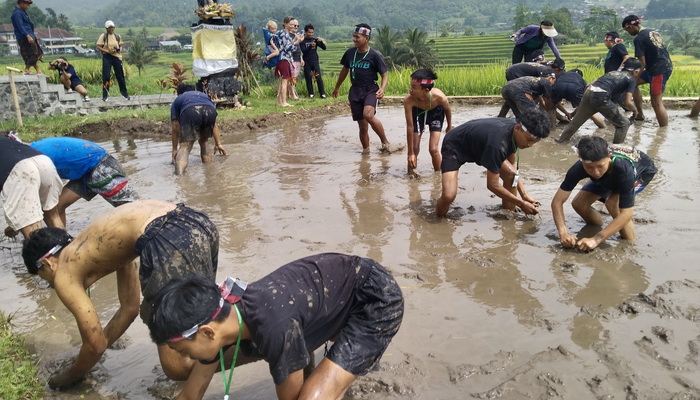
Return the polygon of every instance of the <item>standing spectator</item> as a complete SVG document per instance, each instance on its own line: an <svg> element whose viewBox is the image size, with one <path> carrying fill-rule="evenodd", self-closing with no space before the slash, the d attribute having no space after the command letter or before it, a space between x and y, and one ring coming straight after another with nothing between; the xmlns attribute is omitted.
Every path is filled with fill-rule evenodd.
<svg viewBox="0 0 700 400"><path fill-rule="evenodd" d="M320 97L325 99L326 97L323 80L321 76L321 72L317 50L319 48L326 50L326 44L322 38L315 38L314 35L315 31L313 25L307 24L304 28L305 37L301 43L300 46L303 56L304 66L304 75L308 92L310 98L314 98L314 92L313 81L316 80Z"/></svg>
<svg viewBox="0 0 700 400"><path fill-rule="evenodd" d="M49 70L57 70L59 73L59 79L66 91L71 92L74 90L84 97L84 101L89 102L90 100L88 93L81 80L77 74L73 66L68 61L66 58L60 57L49 64Z"/></svg>
<svg viewBox="0 0 700 400"><path fill-rule="evenodd" d="M383 99L385 90L388 84L387 68L381 53L374 49L370 49L369 42L371 35L371 27L365 23L356 25L352 36L354 48L348 49L342 57L340 62L343 66L332 94L333 98L337 98L340 86L349 74L351 78L351 86L348 97L350 103L352 118L358 123L360 141L364 152L368 152L370 142L368 130L369 125L379 137L382 143L382 151L391 151L381 121L375 116L378 100ZM377 74L381 75L381 86L376 84Z"/></svg>
<svg viewBox="0 0 700 400"><path fill-rule="evenodd" d="M522 28L510 36L511 40L516 41L512 55L512 64L534 59L533 53L537 50L542 50L546 42L556 58L561 58L560 54L553 39L558 33L551 22L547 21L543 21L538 25L529 25Z"/></svg>
<svg viewBox="0 0 700 400"><path fill-rule="evenodd" d="M109 20L105 22L106 33L101 34L97 42L96 48L103 53L102 64L103 94L102 100L107 101L109 94L109 88L111 85L111 70L114 69L115 77L119 85L121 94L128 100L130 100L127 90L124 76L122 56L123 44L120 35L115 33L115 25L113 21Z"/></svg>
<svg viewBox="0 0 700 400"><path fill-rule="evenodd" d="M64 226L66 222L66 209L81 198L90 201L99 193L109 204L115 207L137 200L139 197L129 184L129 179L121 164L103 148L95 143L83 139L67 137L55 137L44 139L31 143L31 147L39 151L51 159L61 179L69 180L61 192L57 209Z"/></svg>
<svg viewBox="0 0 700 400"><path fill-rule="evenodd" d="M604 40L604 44L609 50L606 56L604 64L604 72L607 73L613 71L622 71L624 61L629 58L629 55L626 47L623 43L623 39L619 37L618 33L614 31L606 33Z"/></svg>
<svg viewBox="0 0 700 400"><path fill-rule="evenodd" d="M17 5L12 14L11 19L13 25L15 38L20 49L20 53L25 63L24 73L29 74L32 67L35 69L37 74L41 74L42 72L37 63L42 60L43 52L36 37L34 30L34 26L30 20L27 11L34 2L31 0L18 0Z"/></svg>
<svg viewBox="0 0 700 400"><path fill-rule="evenodd" d="M176 175L182 175L188 164L188 158L195 140L199 141L202 164L210 162L212 156L207 145L208 138L213 137L215 143L214 152L227 155L221 144L218 125L216 123L217 114L215 106L207 94L195 90L194 85L181 83L177 89L177 97L171 106L172 144L172 158L175 165Z"/></svg>
<svg viewBox="0 0 700 400"><path fill-rule="evenodd" d="M63 185L54 165L47 156L13 138L11 133L7 136L0 137L0 197L5 218L8 226L5 230L6 236L15 236L17 231L21 231L26 240L34 230L42 229L42 218L49 227L64 227L57 210L57 206Z"/></svg>
<svg viewBox="0 0 700 400"><path fill-rule="evenodd" d="M302 52L299 43L295 42L292 52L292 79L290 80L290 84L288 88L288 94L289 98L295 100L299 99L296 88L297 79L303 65L302 58ZM297 24L292 26L293 34L296 36L301 35L297 33L298 27L298 21Z"/></svg>
<svg viewBox="0 0 700 400"><path fill-rule="evenodd" d="M298 22L293 16L286 16L283 21L283 30L278 33L279 43L279 60L275 68L275 76L280 77L277 96L277 105L284 107L289 107L294 106L287 102L287 92L289 83L293 76L292 66L293 60L292 53L294 49L294 45L302 41L302 35L296 35L295 33L298 26Z"/></svg>
<svg viewBox="0 0 700 400"><path fill-rule="evenodd" d="M642 19L634 15L629 15L622 20L622 26L630 35L634 36L635 55L642 64L642 72L637 78L637 86L648 83L651 85L650 90L651 103L660 127L668 126L668 115L663 103L663 93L667 82L673 70L672 62L660 34L656 30L646 29L641 26ZM635 120L644 120L642 109L642 97L638 87L634 93L634 101L638 111Z"/></svg>

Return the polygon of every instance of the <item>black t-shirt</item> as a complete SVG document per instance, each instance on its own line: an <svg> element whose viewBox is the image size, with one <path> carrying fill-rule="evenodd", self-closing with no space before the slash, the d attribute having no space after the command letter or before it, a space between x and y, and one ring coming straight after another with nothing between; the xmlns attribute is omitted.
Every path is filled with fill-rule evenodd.
<svg viewBox="0 0 700 400"><path fill-rule="evenodd" d="M629 55L626 47L623 43L618 43L613 46L609 51L606 56L604 66L604 71L605 73L613 71L617 71L622 63L624 56Z"/></svg>
<svg viewBox="0 0 700 400"><path fill-rule="evenodd" d="M606 174L596 181L602 187L615 193L619 193L619 209L629 208L634 206L635 193L635 183L639 181L646 185L653 177L657 170L652 160L644 153L632 147L617 145L613 145L609 147L612 152L612 163ZM587 178L593 179L586 172L580 159L569 169L564 180L560 186L561 189L568 192L572 191L580 180Z"/></svg>
<svg viewBox="0 0 700 400"><path fill-rule="evenodd" d="M510 81L503 86L513 93L525 93L529 94L534 98L541 96L545 98L551 98L552 94L552 86L547 78L526 76L526 77L517 78Z"/></svg>
<svg viewBox="0 0 700 400"><path fill-rule="evenodd" d="M614 99L622 99L625 92L632 93L636 87L636 80L626 71L613 71L607 73L592 83L593 86L603 89Z"/></svg>
<svg viewBox="0 0 700 400"><path fill-rule="evenodd" d="M635 50L635 57L645 56L646 68L652 76L671 72L673 68L671 60L662 38L658 31L650 29L642 29L636 36L634 40Z"/></svg>
<svg viewBox="0 0 700 400"><path fill-rule="evenodd" d="M355 48L350 48L344 54L341 59L340 64L349 69L352 85L359 87L373 85L377 81L378 76L387 72L387 68L381 53L376 50L371 48L366 53L361 53Z"/></svg>
<svg viewBox="0 0 700 400"><path fill-rule="evenodd" d="M324 41L319 41L318 38L305 38L299 45L301 49L304 60L307 63L313 63L318 61L317 49L320 48L324 50L326 49L326 45ZM317 46L311 46L315 42Z"/></svg>
<svg viewBox="0 0 700 400"><path fill-rule="evenodd" d="M0 137L0 192L10 173L16 164L22 160L44 154L31 147L6 137Z"/></svg>
<svg viewBox="0 0 700 400"><path fill-rule="evenodd" d="M578 107L584 92L586 84L585 80L577 73L573 71L569 71L560 74L552 88L552 103L555 104L559 103L563 99L565 99L571 103L573 107Z"/></svg>
<svg viewBox="0 0 700 400"><path fill-rule="evenodd" d="M295 62L301 62L302 53L300 48L299 44L295 44L292 51L292 60Z"/></svg>
<svg viewBox="0 0 700 400"><path fill-rule="evenodd" d="M536 77L540 77L548 74L553 72L549 66L534 62L524 62L520 63L517 63L510 66L506 69L506 80L510 81L517 78L528 76Z"/></svg>
<svg viewBox="0 0 700 400"><path fill-rule="evenodd" d="M499 173L502 163L517 150L513 142L513 129L517 122L513 119L503 118L484 118L470 121L452 129L443 139L442 151L449 149L455 154L460 163L472 162L484 167L490 172Z"/></svg>
<svg viewBox="0 0 700 400"><path fill-rule="evenodd" d="M313 351L338 334L345 325L356 302L355 291L364 284L369 271L361 263L361 257L334 253L324 253L300 259L285 265L259 280L248 285L244 295L238 304L242 317L251 333L251 339L242 341L241 348L245 355L264 358L269 364L269 368L275 384L282 384L291 373L303 369L309 362L309 352Z"/></svg>

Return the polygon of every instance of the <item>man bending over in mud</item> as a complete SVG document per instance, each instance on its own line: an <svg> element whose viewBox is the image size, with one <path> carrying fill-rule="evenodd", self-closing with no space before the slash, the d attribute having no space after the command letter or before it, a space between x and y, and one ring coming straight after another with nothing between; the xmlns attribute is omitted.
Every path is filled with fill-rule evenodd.
<svg viewBox="0 0 700 400"><path fill-rule="evenodd" d="M224 374L227 367L232 371L224 377L225 399L228 395L234 367L261 358L267 360L279 399L341 399L356 377L374 370L401 324L404 306L401 290L389 272L373 260L351 255L325 253L307 257L288 263L259 280L250 284L229 278L219 287L208 279L193 275L171 281L158 295L153 305L153 317L149 324L152 339L160 346L167 344L170 348L197 361L178 399L201 399L219 366ZM304 379L304 368L312 361L309 354L329 340L335 341L308 378ZM246 360L238 358L239 348Z"/></svg>
<svg viewBox="0 0 700 400"><path fill-rule="evenodd" d="M634 241L636 236L632 219L633 215L635 195L643 190L652 179L657 171L651 158L644 153L632 147L608 144L603 138L587 136L581 139L577 146L580 159L571 167L551 203L553 217L560 237L560 241L563 247L588 251L595 248L606 239L619 232L622 238ZM613 220L594 237L577 240L576 236L569 234L565 221L563 205L578 182L587 177L591 180L583 186L572 202L573 208L587 223L602 226L603 222L601 214L592 208L592 204L597 201L604 201L607 209Z"/></svg>
<svg viewBox="0 0 700 400"><path fill-rule="evenodd" d="M527 214L537 214L539 203L527 194L523 182L519 178L519 149L528 148L549 135L550 128L548 115L541 110L533 109L520 115L519 120L500 118L484 118L470 121L451 130L444 138L442 148L442 194L436 205L436 216L444 217L457 194L459 168L468 161L487 168L486 180L488 189L502 199L503 209L514 210L517 205ZM519 192L522 200L516 196Z"/></svg>
<svg viewBox="0 0 700 400"><path fill-rule="evenodd" d="M181 204L175 205L158 201L148 200L132 202L113 209L91 223L74 239L64 229L46 228L33 232L23 245L22 256L29 273L39 275L54 287L60 299L75 317L83 342L77 357L72 365L54 374L48 382L52 389L63 388L81 380L100 359L105 350L123 334L139 313L139 283L144 299L140 307L141 318L147 323L151 317L151 304L156 295L172 278L196 272L214 283L218 259L218 231L208 217ZM120 307L104 328L86 291L93 283L111 273L116 273ZM158 351L164 373L172 379L186 380L194 362L181 356L166 346L159 346ZM140 269L135 261L140 256Z"/></svg>

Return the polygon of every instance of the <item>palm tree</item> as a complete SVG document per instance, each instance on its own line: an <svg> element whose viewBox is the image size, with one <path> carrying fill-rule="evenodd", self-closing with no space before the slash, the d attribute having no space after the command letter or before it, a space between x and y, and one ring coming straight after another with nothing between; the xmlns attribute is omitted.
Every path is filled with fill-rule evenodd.
<svg viewBox="0 0 700 400"><path fill-rule="evenodd" d="M130 47L128 53L126 53L125 61L137 67L140 76L141 76L141 72L146 64L150 63L156 60L157 56L155 52L147 50L140 40L135 40Z"/></svg>
<svg viewBox="0 0 700 400"><path fill-rule="evenodd" d="M374 38L373 47L383 55L388 68L397 69L399 65L398 60L402 57L405 52L405 48L402 44L403 39L400 32L394 31L387 25L377 29L377 33Z"/></svg>
<svg viewBox="0 0 700 400"><path fill-rule="evenodd" d="M405 42L405 51L401 58L398 60L399 64L406 66L410 66L418 68L432 68L440 61L433 52L434 40L427 40L427 32L418 28L413 29L408 29L404 32Z"/></svg>
<svg viewBox="0 0 700 400"><path fill-rule="evenodd" d="M684 54L689 55L688 50L694 49L700 45L700 36L698 31L687 27L683 27L676 32L671 39L670 43L674 49L677 49Z"/></svg>

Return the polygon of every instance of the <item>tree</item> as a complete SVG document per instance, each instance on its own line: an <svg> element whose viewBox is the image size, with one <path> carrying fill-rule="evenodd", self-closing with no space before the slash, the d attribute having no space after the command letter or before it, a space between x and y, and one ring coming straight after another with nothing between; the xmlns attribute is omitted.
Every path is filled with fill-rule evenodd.
<svg viewBox="0 0 700 400"><path fill-rule="evenodd" d="M603 40L605 33L612 31L618 31L621 27L619 18L616 11L612 10L595 7L590 9L590 16L584 19L583 20L583 31L586 37L593 43L597 43Z"/></svg>
<svg viewBox="0 0 700 400"><path fill-rule="evenodd" d="M376 30L376 35L373 39L374 43L374 48L380 52L383 56L388 68L397 69L399 60L405 51L402 45L403 38L399 32L394 30L388 26L384 26Z"/></svg>
<svg viewBox="0 0 700 400"><path fill-rule="evenodd" d="M147 50L140 40L135 40L131 45L128 52L126 54L125 61L137 67L140 76L143 69L144 69L145 65L154 61L157 59L157 55L155 52Z"/></svg>
<svg viewBox="0 0 700 400"><path fill-rule="evenodd" d="M464 30L464 36L473 36L474 34L474 28L470 26L466 26Z"/></svg>
<svg viewBox="0 0 700 400"><path fill-rule="evenodd" d="M405 51L399 59L399 64L403 66L409 66L417 68L431 68L439 62L433 51L434 40L427 40L427 32L418 28L408 29L404 32L405 43L404 41Z"/></svg>
<svg viewBox="0 0 700 400"><path fill-rule="evenodd" d="M141 35L144 40L148 38L148 31L146 27L145 26L142 28Z"/></svg>
<svg viewBox="0 0 700 400"><path fill-rule="evenodd" d="M681 27L672 37L670 43L674 50L678 49L677 50L686 55L691 55L695 53L690 50L694 50L698 47L700 47L700 31L696 30L686 27Z"/></svg>
<svg viewBox="0 0 700 400"><path fill-rule="evenodd" d="M520 3L516 6L515 15L513 19L514 24L513 29L515 32L525 26L538 23L538 15L530 11L529 7L526 4Z"/></svg>
<svg viewBox="0 0 700 400"><path fill-rule="evenodd" d="M133 39L134 35L135 35L133 29L131 28L129 28L126 33L126 36L131 39Z"/></svg>

